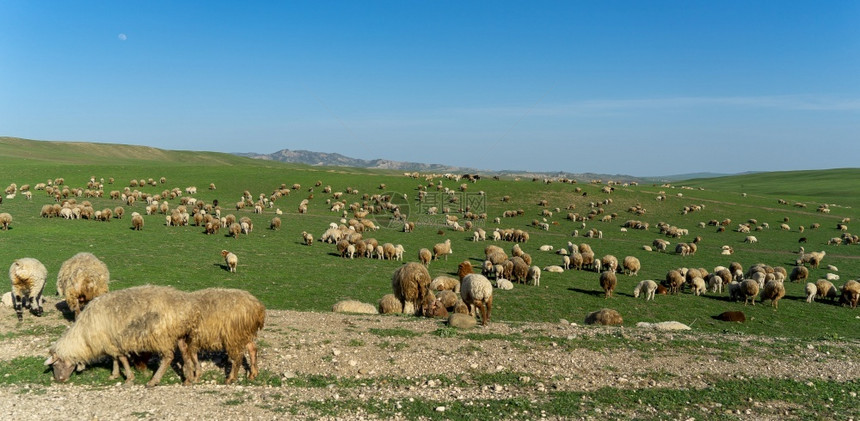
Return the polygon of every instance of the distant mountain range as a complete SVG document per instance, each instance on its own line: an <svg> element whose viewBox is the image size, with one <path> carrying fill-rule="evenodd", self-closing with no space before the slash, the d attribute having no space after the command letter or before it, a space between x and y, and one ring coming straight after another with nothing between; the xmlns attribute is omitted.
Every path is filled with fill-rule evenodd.
<svg viewBox="0 0 860 421"><path fill-rule="evenodd" d="M564 177L584 181L596 179L623 181L641 181L651 182L669 179L662 177L650 178L619 174L570 173L561 171L551 172L539 172L516 170L489 170L445 165L375 159L369 160L348 157L337 153L327 153L302 150L294 150L284 149L270 154L250 153L234 153L234 155L257 159L304 164L314 166L339 166L374 169L444 173L450 172L459 174L472 173L491 176L495 175L511 177L521 177L525 178Z"/></svg>

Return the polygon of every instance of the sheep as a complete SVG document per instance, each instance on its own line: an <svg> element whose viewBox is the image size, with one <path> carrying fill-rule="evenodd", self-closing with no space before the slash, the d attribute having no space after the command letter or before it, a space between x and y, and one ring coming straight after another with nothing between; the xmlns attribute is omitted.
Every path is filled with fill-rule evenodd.
<svg viewBox="0 0 860 421"><path fill-rule="evenodd" d="M744 313L739 311L726 311L716 316L712 316L712 318L722 321L731 322L740 322L742 323L746 321L746 317Z"/></svg>
<svg viewBox="0 0 860 421"><path fill-rule="evenodd" d="M278 217L273 217L271 221L270 222L270 229L273 230L278 230L281 228L282 222L280 218ZM312 240L310 244L313 244Z"/></svg>
<svg viewBox="0 0 860 421"><path fill-rule="evenodd" d="M336 303L332 306L332 312L341 313L375 314L377 314L377 308L371 304L353 300L343 300Z"/></svg>
<svg viewBox="0 0 860 421"><path fill-rule="evenodd" d="M666 274L665 284L671 294L677 294L684 283L685 279L683 275L677 270L671 270Z"/></svg>
<svg viewBox="0 0 860 421"><path fill-rule="evenodd" d="M499 278L497 279L496 280L496 288L504 290L512 290L514 287L513 283L509 280L504 278Z"/></svg>
<svg viewBox="0 0 860 421"><path fill-rule="evenodd" d="M394 272L392 278L392 287L394 295L401 302L401 307L405 308L407 302L411 303L415 309L419 309L421 304L428 293L428 286L432 282L427 268L419 263L410 262L403 265Z"/></svg>
<svg viewBox="0 0 860 421"><path fill-rule="evenodd" d="M769 299L772 301L771 303L774 308L778 308L778 302L781 298L785 296L785 289L782 281L772 280L765 283L764 287L761 291L761 296L760 296L762 303L765 300Z"/></svg>
<svg viewBox="0 0 860 421"><path fill-rule="evenodd" d="M746 237L744 241L745 243L754 244L758 242L757 238L754 236L750 235Z"/></svg>
<svg viewBox="0 0 860 421"><path fill-rule="evenodd" d="M652 280L644 280L639 282L633 291L634 298L638 298L641 292L644 291L645 293L645 299L646 301L654 299L654 296L657 289L657 283Z"/></svg>
<svg viewBox="0 0 860 421"><path fill-rule="evenodd" d="M634 256L626 256L623 261L623 266L624 270L629 276L633 276L638 275L638 272L641 268L641 264L638 258Z"/></svg>
<svg viewBox="0 0 860 421"><path fill-rule="evenodd" d="M751 300L753 307L755 304L755 298L759 293L760 287L758 282L751 280L745 280L740 283L740 292L744 299L745 306Z"/></svg>
<svg viewBox="0 0 860 421"><path fill-rule="evenodd" d="M824 279L818 279L815 284L817 289L817 298L829 298L832 300L836 298L839 294L839 292L836 288L831 282Z"/></svg>
<svg viewBox="0 0 860 421"><path fill-rule="evenodd" d="M601 258L601 266L614 273L617 271L618 265L618 259L613 255L606 255Z"/></svg>
<svg viewBox="0 0 860 421"><path fill-rule="evenodd" d="M605 271L600 274L599 278L600 286L604 290L605 294L605 298L610 298L617 284L617 279L613 271Z"/></svg>
<svg viewBox="0 0 860 421"><path fill-rule="evenodd" d="M107 266L93 254L86 252L82 252L75 255L63 263L58 271L56 288L59 295L64 298L69 310L74 313L76 319L88 303L95 298L108 292L110 276Z"/></svg>
<svg viewBox="0 0 860 421"><path fill-rule="evenodd" d="M707 290L706 283L702 277L696 276L691 281L691 289L694 295L698 296L704 294Z"/></svg>
<svg viewBox="0 0 860 421"><path fill-rule="evenodd" d="M511 269L510 273L505 272L506 277L513 281L520 282L526 282L528 274L529 266L521 257L512 257L507 263L506 261L506 266L509 266Z"/></svg>
<svg viewBox="0 0 860 421"><path fill-rule="evenodd" d="M436 299L443 307L452 311L458 303L459 299L458 295L454 292L446 290L441 292L437 295ZM457 289L459 290L459 285Z"/></svg>
<svg viewBox="0 0 860 421"><path fill-rule="evenodd" d="M586 316L584 323L586 324L615 325L620 325L623 323L623 319L618 311L605 308L591 313Z"/></svg>
<svg viewBox="0 0 860 421"><path fill-rule="evenodd" d="M817 268L825 256L827 251L813 252L809 252L807 253L803 252L803 248L801 248L801 252L799 257L797 260L797 265L809 263L812 268Z"/></svg>
<svg viewBox="0 0 860 421"><path fill-rule="evenodd" d="M722 293L723 284L726 283L723 277L715 273L708 275L706 279L707 284L712 293Z"/></svg>
<svg viewBox="0 0 860 421"><path fill-rule="evenodd" d="M486 326L490 318L493 298L493 289L492 285L488 279L482 275L473 273L465 276L461 282L461 293L463 301L466 305L470 314L473 313L473 306L480 310L482 326Z"/></svg>
<svg viewBox="0 0 860 421"><path fill-rule="evenodd" d="M529 267L528 274L526 279L527 281L531 280L534 286L540 286L541 270L538 266L534 266Z"/></svg>
<svg viewBox="0 0 860 421"><path fill-rule="evenodd" d="M834 272L838 272L839 270L837 266L830 264L832 265L827 265L826 268L830 271Z"/></svg>
<svg viewBox="0 0 860 421"><path fill-rule="evenodd" d="M460 280L446 276L438 276L432 280L429 285L429 289L435 291L442 291L449 290L459 294L460 290Z"/></svg>
<svg viewBox="0 0 860 421"><path fill-rule="evenodd" d="M234 273L236 272L238 261L238 257L233 253L226 250L222 250L221 255L225 260L226 265L229 272Z"/></svg>
<svg viewBox="0 0 860 421"><path fill-rule="evenodd" d="M836 274L832 273L828 273L826 274L825 275L825 279L829 281L838 281L840 278L840 276Z"/></svg>
<svg viewBox="0 0 860 421"><path fill-rule="evenodd" d="M9 226L13 220L12 216L8 213L3 212L5 213L0 213L0 227L4 231L8 230Z"/></svg>
<svg viewBox="0 0 860 421"><path fill-rule="evenodd" d="M160 356L160 365L146 386L151 387L158 384L174 357L174 350L178 344L184 361L192 361L187 354L186 337L190 336L200 320L200 309L195 305L190 305L189 294L170 287L145 285L112 292L98 297L91 302L72 326L50 347L50 355L44 364L52 367L54 380L61 383L67 381L74 368L80 364L84 364L106 355L114 358L114 366L110 379L119 377L119 368L116 360L122 363L128 385L135 379L128 362L128 355L132 353L154 352Z"/></svg>
<svg viewBox="0 0 860 421"><path fill-rule="evenodd" d="M198 358L198 351L225 351L231 363L231 369L224 383L229 384L235 381L246 349L249 355L249 368L248 379L253 380L258 375L256 338L258 331L262 329L266 318L265 308L259 300L247 291L237 289L215 288L208 288L190 293L190 297L200 313L200 318L188 340L188 351L191 361L186 361L183 367L186 385L198 381L202 373L202 368Z"/></svg>
<svg viewBox="0 0 860 421"><path fill-rule="evenodd" d="M793 282L802 282L807 280L809 275L809 270L804 266L795 266L789 276L789 279Z"/></svg>
<svg viewBox="0 0 860 421"><path fill-rule="evenodd" d="M444 255L446 261L449 254L452 254L453 252L451 248L451 242L449 238L443 243L437 243L433 248L433 260L438 260L438 256Z"/></svg>
<svg viewBox="0 0 860 421"><path fill-rule="evenodd" d="M814 300L817 294L817 288L816 284L810 282L806 284L805 288L806 298L806 303L810 303L814 302Z"/></svg>
<svg viewBox="0 0 860 421"><path fill-rule="evenodd" d="M398 313L414 314L415 312L414 308L410 302L406 302L406 309L395 296L394 294L386 294L378 301L378 310L379 314L387 314Z"/></svg>
<svg viewBox="0 0 860 421"><path fill-rule="evenodd" d="M551 265L543 268L543 271L546 272L558 273L562 273L566 270L562 267L557 265Z"/></svg>
<svg viewBox="0 0 860 421"><path fill-rule="evenodd" d="M858 303L860 300L860 282L854 280L850 280L843 284L841 289L842 293L841 294L840 301L842 304L850 306L852 309L857 307Z"/></svg>
<svg viewBox="0 0 860 421"><path fill-rule="evenodd" d="M23 321L23 308L30 309L33 314L40 318L43 313L42 302L42 294L47 276L47 269L38 259L26 257L17 259L11 264L9 271L9 277L11 282L12 298L12 303L17 315L19 321Z"/></svg>
<svg viewBox="0 0 860 421"><path fill-rule="evenodd" d="M430 262L432 258L432 255L429 249L425 248L421 248L418 253L419 261L422 264L426 267L429 266Z"/></svg>
<svg viewBox="0 0 860 421"><path fill-rule="evenodd" d="M545 251L543 252L551 251L554 249L552 245L543 245L539 247L540 252L541 251Z"/></svg>

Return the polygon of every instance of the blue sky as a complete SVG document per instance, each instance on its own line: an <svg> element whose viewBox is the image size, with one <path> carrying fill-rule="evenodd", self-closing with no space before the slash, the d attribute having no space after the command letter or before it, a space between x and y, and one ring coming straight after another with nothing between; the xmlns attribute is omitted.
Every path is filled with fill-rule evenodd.
<svg viewBox="0 0 860 421"><path fill-rule="evenodd" d="M726 173L858 166L860 131L860 2L730 1L455 1L185 2L159 1L89 2L0 0L0 135L40 139L137 144L169 149L267 153L286 148L342 153L349 156L447 164L489 169L615 173L649 176L705 171Z"/></svg>

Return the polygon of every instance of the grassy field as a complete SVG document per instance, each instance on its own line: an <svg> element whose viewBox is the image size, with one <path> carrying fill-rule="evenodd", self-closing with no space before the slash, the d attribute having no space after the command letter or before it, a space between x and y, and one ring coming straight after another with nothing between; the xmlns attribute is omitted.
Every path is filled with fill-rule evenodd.
<svg viewBox="0 0 860 421"><path fill-rule="evenodd" d="M39 217L42 205L55 202L42 191L33 191L32 201L21 195L3 200L0 209L14 217L10 231L0 232L0 263L7 264L20 257L36 257L49 269L48 295L56 291L53 280L62 262L81 250L94 253L110 267L114 290L147 283L169 285L186 290L217 286L248 289L270 308L328 312L334 302L349 298L374 303L390 290L391 274L402 262L339 258L333 245L317 242L311 247L301 245L301 231L308 231L318 238L331 222L339 222L341 215L330 211L321 186L309 191L318 180L338 193L357 188L358 194L344 194L347 203L363 203L363 194L391 193L408 197L401 204L418 226L414 233L405 233L385 214L371 215L382 228L363 237L405 246L407 262L417 260L417 250L451 238L454 254L430 264L431 276L456 273L457 264L465 259L480 266L487 242L470 242L471 234L445 229L443 217L425 214L430 203L417 203L418 187L429 183L394 172L281 164L207 152L164 151L132 146L41 142L0 137L0 187L42 183L62 176L67 187L85 188L90 177L106 179L103 198L77 197L78 202L88 199L96 210L124 206L127 217L106 222ZM597 255L636 256L643 262L639 276L620 275L616 296L605 300L594 271L544 272L540 287L517 285L512 291L496 291L493 316L496 321L581 321L588 312L608 306L621 312L628 326L640 321L676 320L702 331L731 332L810 339L857 338L858 311L827 302L805 303L804 284L786 283L787 294L777 310L768 305L747 306L729 301L726 294L659 296L652 303L632 298L632 289L642 279L662 280L668 270L680 267L703 267L709 270L736 260L746 267L759 262L792 269L801 237L807 237L806 250L826 250L823 267L811 270L810 279L824 278L827 264L837 265L842 281L856 278L860 268L857 246L828 246L826 241L841 234L835 225L846 217L856 221L860 195L860 169L757 174L666 185L617 186L612 194L600 193L605 184L582 182L575 184L485 178L450 196L430 187L430 199L463 217L459 209L467 203L475 214L485 212L489 219L475 223L489 232L497 227L525 229L532 238L522 246L539 267L561 264L560 255L537 250L544 243L561 249L569 242L590 244ZM202 226L168 227L162 214L145 216L146 225L141 232L131 230L130 212L144 213L142 202L130 207L107 197L110 190L123 190L132 179L163 178L167 183L136 188L152 195L174 188L198 187L195 198L209 203L218 199L225 215L248 216L254 221L254 231L248 236L204 235ZM642 251L642 246L662 237L654 227L661 221L690 230L681 242L703 237L697 254L690 256ZM259 215L233 207L247 189L254 197L272 194L281 184L302 186ZM758 244L744 244L745 235L733 229L752 218L771 227L756 233ZM749 320L746 324L726 324L710 318L726 310L744 310ZM564 219L568 212L586 213L609 198L598 218L582 224ZM532 220L541 219L539 200L548 200L550 230L543 231L531 226ZM238 273L228 273L219 254L223 248L239 255ZM621 231L621 224L629 218L650 223L651 229ZM698 223L728 218L733 221L724 233ZM276 207L282 210L283 226L277 231L267 229ZM603 239L573 237L571 233L595 228L603 232ZM505 211L522 209L525 215L492 222ZM456 191L461 182L436 177L434 181ZM296 210L301 200L309 198L309 213L300 215ZM682 215L683 206L704 205L703 210ZM626 210L640 204L647 212L639 217ZM719 255L723 244L734 247L734 256ZM821 203L830 204L831 214L815 212ZM612 222L600 222L600 216L618 214ZM512 243L497 243L510 253ZM807 229L813 222L822 224L818 230ZM780 230L785 217L791 230ZM169 199L171 210L180 203ZM663 192L665 201L654 200Z"/></svg>

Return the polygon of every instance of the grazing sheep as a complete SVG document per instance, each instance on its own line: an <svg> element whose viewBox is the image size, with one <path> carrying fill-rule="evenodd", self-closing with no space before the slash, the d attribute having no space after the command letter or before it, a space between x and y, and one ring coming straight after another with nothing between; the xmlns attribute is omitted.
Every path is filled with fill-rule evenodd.
<svg viewBox="0 0 860 421"><path fill-rule="evenodd" d="M411 303L415 309L419 309L425 297L428 293L428 287L431 282L430 276L426 267L418 263L411 262L403 265L394 272L392 278L392 286L394 295L401 302L401 307L405 309L407 302Z"/></svg>
<svg viewBox="0 0 860 421"><path fill-rule="evenodd" d="M30 309L33 314L39 317L43 314L42 301L42 294L47 276L47 270L43 264L38 260L33 258L26 257L17 259L11 264L9 271L9 277L11 282L12 300L13 307L15 310L19 321L23 321L23 308Z"/></svg>
<svg viewBox="0 0 860 421"><path fill-rule="evenodd" d="M744 313L740 311L726 311L716 316L712 316L714 319L722 321L731 322L740 322L742 323L746 321L746 317Z"/></svg>
<svg viewBox="0 0 860 421"><path fill-rule="evenodd" d="M676 294L679 292L685 281L685 277L677 270L672 270L667 273L665 280L665 285L668 289L670 294Z"/></svg>
<svg viewBox="0 0 860 421"><path fill-rule="evenodd" d="M644 280L639 282L633 291L634 298L638 298L641 292L644 291L645 293L645 299L646 301L654 299L654 296L658 286L656 282L652 280Z"/></svg>
<svg viewBox="0 0 860 421"><path fill-rule="evenodd" d="M451 277L445 276L438 276L432 280L429 285L429 289L435 291L444 291L448 290L456 293L460 293L460 280Z"/></svg>
<svg viewBox="0 0 860 421"><path fill-rule="evenodd" d="M745 243L754 244L758 242L757 238L754 236L750 235L746 237L744 241Z"/></svg>
<svg viewBox="0 0 860 421"><path fill-rule="evenodd" d="M755 304L755 299L759 292L760 288L759 283L753 280L745 280L740 283L740 294L744 297L744 301L745 305L751 300L753 307Z"/></svg>
<svg viewBox="0 0 860 421"><path fill-rule="evenodd" d="M778 308L778 302L781 298L785 296L785 289L782 281L772 280L765 283L764 287L761 292L761 301L771 299L773 308Z"/></svg>
<svg viewBox="0 0 860 421"><path fill-rule="evenodd" d="M144 220L142 216L136 212L132 214L132 220L131 218L132 226L133 230L137 230L138 231L142 230L142 229L144 225Z"/></svg>
<svg viewBox="0 0 860 421"><path fill-rule="evenodd" d="M620 325L623 323L623 319L618 311L606 308L590 313L586 317L584 323L589 325L593 324L608 325Z"/></svg>
<svg viewBox="0 0 860 421"><path fill-rule="evenodd" d="M704 294L707 290L706 283L702 277L696 276L691 281L691 290L694 295L698 296Z"/></svg>
<svg viewBox="0 0 860 421"><path fill-rule="evenodd" d="M237 289L215 288L208 288L191 293L190 296L200 311L200 320L193 330L188 341L188 351L191 361L184 364L185 384L198 381L202 373L202 368L198 358L198 351L225 351L231 363L231 367L224 383L229 384L235 381L246 349L249 355L249 368L248 379L253 380L259 373L257 362L257 348L254 342L258 332L264 325L266 316L265 308L259 300L247 291Z"/></svg>
<svg viewBox="0 0 860 421"><path fill-rule="evenodd" d="M712 293L722 293L723 284L726 283L723 277L715 273L708 275L706 279L707 284Z"/></svg>
<svg viewBox="0 0 860 421"><path fill-rule="evenodd" d="M617 271L618 265L618 259L613 255L606 255L601 258L601 266L614 273Z"/></svg>
<svg viewBox="0 0 860 421"><path fill-rule="evenodd" d="M602 271L599 277L600 286L604 290L605 294L605 298L610 298L617 284L617 279L613 271Z"/></svg>
<svg viewBox="0 0 860 421"><path fill-rule="evenodd" d="M282 222L280 218L278 217L273 217L271 221L270 222L270 229L273 230L279 230L281 227Z"/></svg>
<svg viewBox="0 0 860 421"><path fill-rule="evenodd" d="M0 213L0 226L4 232L5 231L8 230L9 226L13 220L12 216L8 213L3 212L5 213Z"/></svg>
<svg viewBox="0 0 860 421"><path fill-rule="evenodd" d="M638 275L638 272L641 268L641 264L638 258L634 256L626 256L623 261L623 267L628 276L633 276Z"/></svg>
<svg viewBox="0 0 860 421"><path fill-rule="evenodd" d="M816 281L817 295L818 298L829 298L833 301L839 294L839 292L835 286L831 282L824 279L820 279Z"/></svg>
<svg viewBox="0 0 860 421"><path fill-rule="evenodd" d="M860 300L860 283L854 280L850 280L842 286L841 291L842 291L840 301L842 304L850 306L852 309L857 307L858 303Z"/></svg>
<svg viewBox="0 0 860 421"><path fill-rule="evenodd" d="M451 246L451 242L449 238L443 243L437 243L433 248L433 260L438 260L438 257L444 255L446 261L448 256L448 255L453 253Z"/></svg>
<svg viewBox="0 0 860 421"><path fill-rule="evenodd" d="M541 270L538 266L531 266L528 271L527 279L526 277L527 282L530 280L534 286L540 286Z"/></svg>
<svg viewBox="0 0 860 421"><path fill-rule="evenodd" d="M58 294L64 298L69 310L73 312L76 318L87 304L96 297L108 292L108 285L110 278L110 274L106 265L93 254L86 252L81 252L66 260L61 266L58 272L56 285Z"/></svg>
<svg viewBox="0 0 860 421"><path fill-rule="evenodd" d="M473 306L477 308L480 312L482 325L486 326L490 318L493 298L493 289L492 285L488 279L482 275L473 273L464 277L461 283L461 293L463 301L466 305L470 314L474 312Z"/></svg>
<svg viewBox="0 0 860 421"><path fill-rule="evenodd" d="M178 343L184 361L191 361L190 356L186 355L186 339L199 324L200 310L196 305L190 305L190 295L170 287L146 285L117 291L99 296L90 303L77 320L57 341L50 349L50 356L44 364L52 366L54 380L61 383L67 381L76 366L88 363L105 355L115 358L114 366L110 379L119 377L118 359L122 364L128 385L135 379L127 358L130 353L154 352L160 356L160 365L146 386L151 387L158 384L174 357L174 351Z"/></svg>
<svg viewBox="0 0 860 421"><path fill-rule="evenodd" d="M228 269L231 273L235 273L237 268L238 261L238 257L233 253L226 250L222 250L221 255L225 260Z"/></svg>
<svg viewBox="0 0 860 421"><path fill-rule="evenodd" d="M424 265L425 267L429 266L430 262L432 258L432 255L429 249L425 248L421 248L419 251L418 255L420 263Z"/></svg>
<svg viewBox="0 0 860 421"><path fill-rule="evenodd" d="M795 266L789 276L789 279L793 282L802 282L807 280L809 275L809 270L804 266Z"/></svg>
<svg viewBox="0 0 860 421"><path fill-rule="evenodd" d="M375 314L377 314L377 308L371 304L353 300L343 300L336 303L332 306L332 312L341 313Z"/></svg>
<svg viewBox="0 0 860 421"><path fill-rule="evenodd" d="M805 288L806 296L806 302L810 303L813 302L817 294L817 288L816 284L812 283L807 283Z"/></svg>

